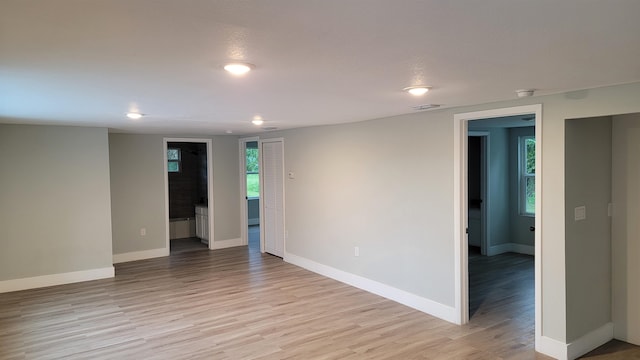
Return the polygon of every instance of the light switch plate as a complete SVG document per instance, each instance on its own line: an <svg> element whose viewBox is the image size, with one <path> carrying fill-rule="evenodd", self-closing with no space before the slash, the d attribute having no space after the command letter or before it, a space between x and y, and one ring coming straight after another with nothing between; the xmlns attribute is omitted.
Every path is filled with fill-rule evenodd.
<svg viewBox="0 0 640 360"><path fill-rule="evenodd" d="M586 218L586 207L584 206L579 206L574 209L574 213L575 221L579 221L587 219Z"/></svg>

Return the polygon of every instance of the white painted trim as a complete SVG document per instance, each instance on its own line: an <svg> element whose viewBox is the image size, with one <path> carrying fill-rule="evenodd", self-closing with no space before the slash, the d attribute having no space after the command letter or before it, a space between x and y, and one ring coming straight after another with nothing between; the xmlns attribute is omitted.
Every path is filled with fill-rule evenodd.
<svg viewBox="0 0 640 360"><path fill-rule="evenodd" d="M220 249L232 247L248 245L244 243L242 238L233 238L235 239L218 240L214 242L213 249Z"/></svg>
<svg viewBox="0 0 640 360"><path fill-rule="evenodd" d="M455 308L419 296L367 278L347 272L325 265L313 261L290 253L284 252L284 261L306 269L316 273L386 298L449 322L455 322L457 313Z"/></svg>
<svg viewBox="0 0 640 360"><path fill-rule="evenodd" d="M115 254L113 254L113 264L120 263L141 260L160 257L169 256L169 248L158 248L156 249L147 250Z"/></svg>
<svg viewBox="0 0 640 360"><path fill-rule="evenodd" d="M466 165L467 129L468 121L473 120L525 114L535 114L536 120L536 175L538 179L542 179L542 156L543 140L542 133L543 120L541 104L514 107L455 114L454 119L454 163L453 173L454 177L454 242L454 288L455 294L456 323L463 324L468 323L468 251L466 231L467 213ZM543 194L542 181L536 181L536 195L535 246L535 334L536 350L542 337L542 265L542 200Z"/></svg>
<svg viewBox="0 0 640 360"><path fill-rule="evenodd" d="M515 243L506 243L504 244L490 246L487 252L487 256L492 256L504 253L510 252L529 255L534 255L535 251L535 247L533 246Z"/></svg>
<svg viewBox="0 0 640 360"><path fill-rule="evenodd" d="M10 292L37 288L53 286L100 279L111 278L115 277L115 270L113 266L108 266L108 267L86 270L71 272L16 279L0 281L0 293Z"/></svg>
<svg viewBox="0 0 640 360"><path fill-rule="evenodd" d="M535 349L536 351L559 360L567 360L567 345L564 343L542 335L539 339L537 337L535 344Z"/></svg>
<svg viewBox="0 0 640 360"><path fill-rule="evenodd" d="M560 360L573 360L589 352L606 343L614 338L614 324L610 322L568 344L550 338L542 335L536 342L535 350Z"/></svg>
<svg viewBox="0 0 640 360"><path fill-rule="evenodd" d="M613 339L614 325L610 322L576 340L567 345L567 359L575 359L591 351Z"/></svg>

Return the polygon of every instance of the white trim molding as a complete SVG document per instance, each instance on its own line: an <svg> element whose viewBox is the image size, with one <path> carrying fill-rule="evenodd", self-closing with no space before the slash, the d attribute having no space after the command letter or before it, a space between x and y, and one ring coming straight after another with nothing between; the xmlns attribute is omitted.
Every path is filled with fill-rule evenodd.
<svg viewBox="0 0 640 360"><path fill-rule="evenodd" d="M567 359L575 359L589 352L606 343L614 338L614 327L613 323L609 322L597 329L567 344Z"/></svg>
<svg viewBox="0 0 640 360"><path fill-rule="evenodd" d="M247 245L243 242L243 238L232 238L234 239L218 240L214 240L211 249L221 249L240 246Z"/></svg>
<svg viewBox="0 0 640 360"><path fill-rule="evenodd" d="M115 270L113 266L108 266L108 267L86 270L48 275L0 281L0 293L10 292L37 288L53 286L100 279L111 278L115 277Z"/></svg>
<svg viewBox="0 0 640 360"><path fill-rule="evenodd" d="M614 331L614 327L613 323L609 322L587 334L567 344L542 335L536 343L535 347L537 351L553 357L560 360L573 360L591 351L613 339Z"/></svg>
<svg viewBox="0 0 640 360"><path fill-rule="evenodd" d="M535 349L536 351L544 354L559 360L567 360L567 345L560 341L550 338L546 336L540 336L535 343Z"/></svg>
<svg viewBox="0 0 640 360"><path fill-rule="evenodd" d="M466 230L467 226L467 191L466 187L467 161L468 121L473 120L528 114L535 114L536 154L536 161L537 177L542 180L542 149L543 145L542 130L543 121L542 112L542 104L520 106L454 114L453 131L454 137L453 141L454 149L453 175L454 195L453 211L454 220L453 224L454 244L454 286L455 296L454 300L456 314L455 319L457 324L465 324L469 322L468 299L468 259ZM542 334L542 240L542 181L536 181L535 224L536 229L534 250L535 256L535 341L537 350L539 343L544 342ZM525 249L517 248L524 251Z"/></svg>
<svg viewBox="0 0 640 360"><path fill-rule="evenodd" d="M153 258L169 256L169 248L158 248L156 249L146 250L140 251L117 254L113 254L113 264L120 263L141 260Z"/></svg>
<svg viewBox="0 0 640 360"><path fill-rule="evenodd" d="M449 322L455 323L457 314L456 309L452 307L434 301L382 283L357 275L347 272L289 253L285 251L284 256L284 261L324 276L383 297Z"/></svg>

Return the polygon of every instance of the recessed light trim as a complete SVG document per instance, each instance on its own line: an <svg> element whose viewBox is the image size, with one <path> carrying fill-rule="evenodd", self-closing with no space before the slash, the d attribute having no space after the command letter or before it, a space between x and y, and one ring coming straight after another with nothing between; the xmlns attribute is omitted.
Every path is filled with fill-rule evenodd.
<svg viewBox="0 0 640 360"><path fill-rule="evenodd" d="M403 91L405 91L415 96L421 96L427 93L431 88L430 86L411 86L403 89Z"/></svg>
<svg viewBox="0 0 640 360"><path fill-rule="evenodd" d="M125 115L130 119L135 120L137 120L143 117L145 115L137 112L130 112Z"/></svg>
<svg viewBox="0 0 640 360"><path fill-rule="evenodd" d="M228 72L237 76L244 75L256 67L253 64L237 62L232 62L234 63L228 63L224 65L224 69Z"/></svg>

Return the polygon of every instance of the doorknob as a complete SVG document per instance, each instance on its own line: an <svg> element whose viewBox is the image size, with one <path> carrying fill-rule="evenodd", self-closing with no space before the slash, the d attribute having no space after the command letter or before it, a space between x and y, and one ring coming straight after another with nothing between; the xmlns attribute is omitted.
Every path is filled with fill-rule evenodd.
<svg viewBox="0 0 640 360"><path fill-rule="evenodd" d="M535 231L535 227L534 226L530 226L529 229L530 231L534 232Z"/></svg>

